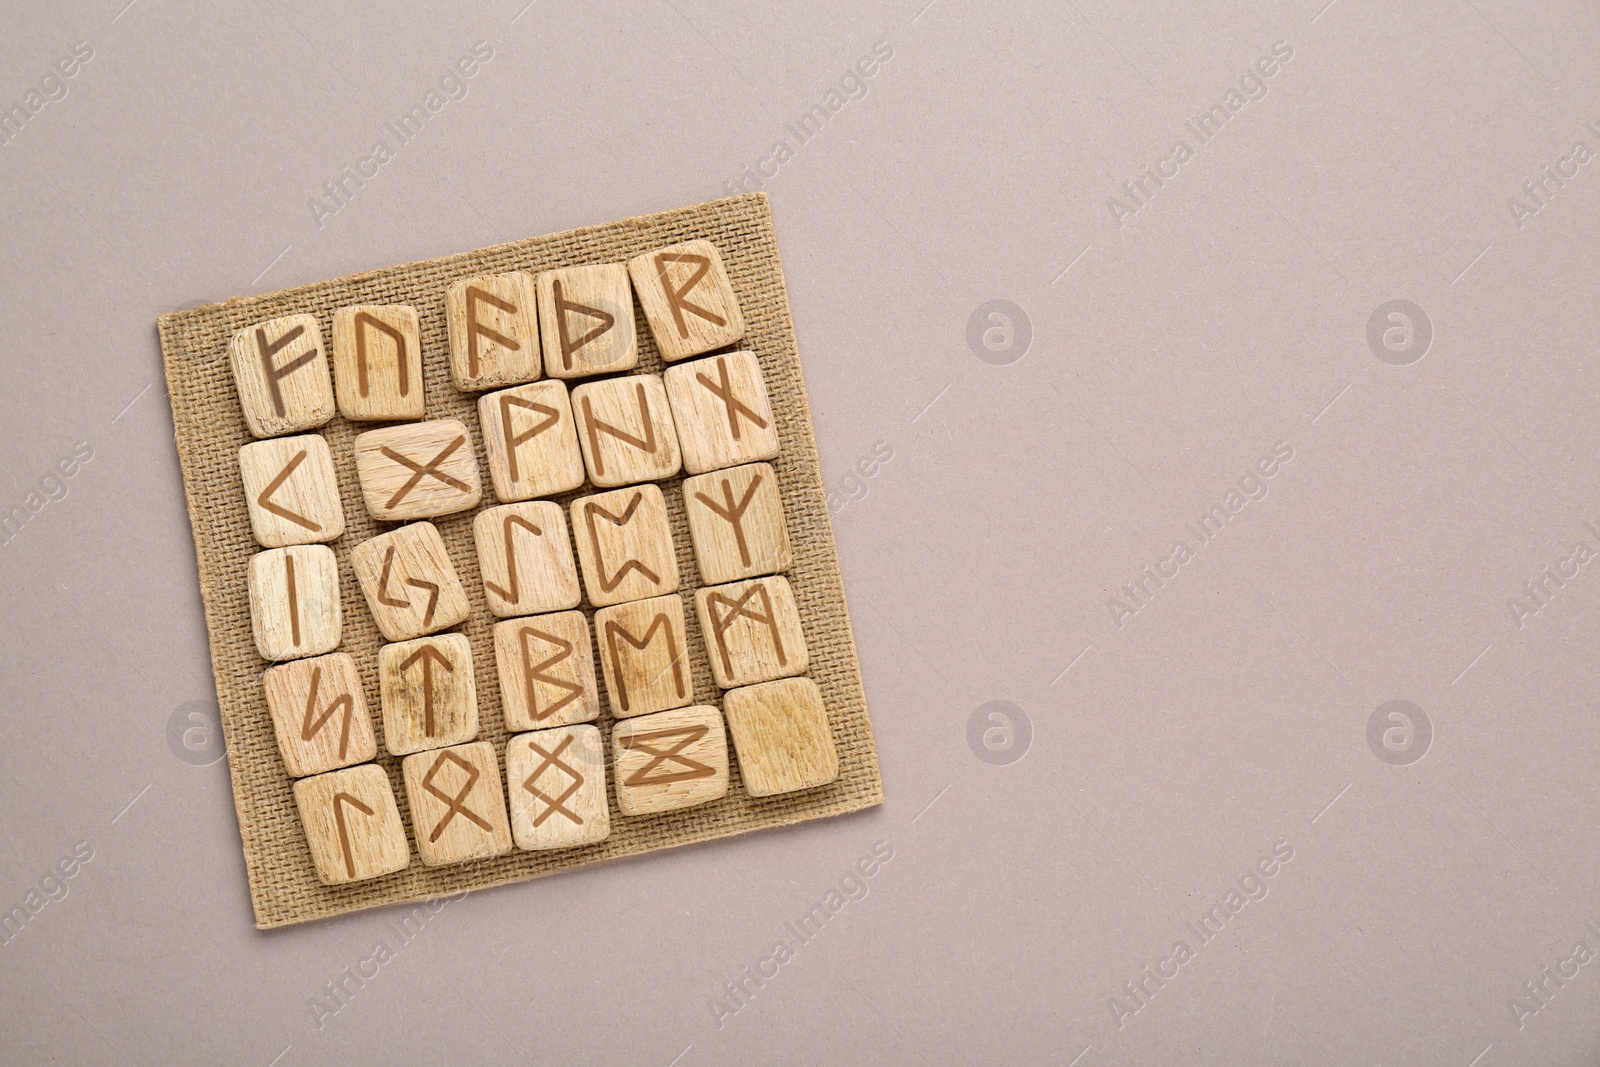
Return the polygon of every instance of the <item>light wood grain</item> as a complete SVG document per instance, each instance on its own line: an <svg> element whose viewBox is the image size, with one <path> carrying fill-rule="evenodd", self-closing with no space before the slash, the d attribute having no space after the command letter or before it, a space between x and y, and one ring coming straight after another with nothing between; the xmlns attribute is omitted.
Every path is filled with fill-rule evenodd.
<svg viewBox="0 0 1600 1067"><path fill-rule="evenodd" d="M478 408L490 474L496 496L504 503L549 496L579 488L585 481L585 469L566 383L555 379L488 394L479 399Z"/></svg>
<svg viewBox="0 0 1600 1067"><path fill-rule="evenodd" d="M651 483L578 498L571 503L571 517L588 600L594 606L605 606L677 591L680 577L663 492Z"/></svg>
<svg viewBox="0 0 1600 1067"><path fill-rule="evenodd" d="M722 717L717 707L693 706L619 721L612 730L613 779L619 810L627 816L654 814L703 804L726 795L729 781L727 743Z"/></svg>
<svg viewBox="0 0 1600 1067"><path fill-rule="evenodd" d="M438 529L430 523L418 522L389 531L354 546L350 553L351 564L378 629L387 641L402 641L450 628L465 620L471 608Z"/></svg>
<svg viewBox="0 0 1600 1067"><path fill-rule="evenodd" d="M508 797L513 838L519 848L532 851L574 847L605 840L610 830L604 749L600 731L590 724L517 734L508 740L505 755Z"/></svg>
<svg viewBox="0 0 1600 1067"><path fill-rule="evenodd" d="M618 719L693 704L694 691L682 600L676 593L599 609L594 614L595 635L612 714Z"/></svg>
<svg viewBox="0 0 1600 1067"><path fill-rule="evenodd" d="M586 468L594 486L605 488L664 479L677 474L682 466L679 446L664 385L658 376L645 374L609 379L581 384L572 391L572 402Z"/></svg>
<svg viewBox="0 0 1600 1067"><path fill-rule="evenodd" d="M770 465L761 463L736 467L685 479L681 486L691 541L702 583L717 584L790 569L791 554L776 474Z"/></svg>
<svg viewBox="0 0 1600 1067"><path fill-rule="evenodd" d="M338 647L341 634L341 604L337 563L333 551L322 545L304 545L270 549L257 554L250 561L248 579L252 625L257 649L263 660L276 661L320 655Z"/></svg>
<svg viewBox="0 0 1600 1067"><path fill-rule="evenodd" d="M241 447L239 461L246 504L254 537L264 548L334 541L344 533L345 519L331 452L322 435L310 434L255 442Z"/></svg>
<svg viewBox="0 0 1600 1067"><path fill-rule="evenodd" d="M533 275L520 270L502 274L481 276L456 282L447 289L447 326L451 349L450 364L452 382L461 391L481 391L539 379L542 366Z"/></svg>
<svg viewBox="0 0 1600 1067"><path fill-rule="evenodd" d="M424 398L419 317L415 308L407 305L371 305L339 308L334 312L332 334L333 368L339 412L347 419L358 421L389 421L422 419L424 412Z"/></svg>
<svg viewBox="0 0 1600 1067"><path fill-rule="evenodd" d="M324 884L334 885L374 878L407 868L411 854L390 782L383 769L371 763L298 780L294 784L294 794L317 875Z"/></svg>
<svg viewBox="0 0 1600 1067"><path fill-rule="evenodd" d="M328 360L317 320L311 314L295 314L265 321L235 332L230 345L230 360L240 404L249 432L260 439L323 426L335 415L335 401Z"/></svg>
<svg viewBox="0 0 1600 1067"><path fill-rule="evenodd" d="M490 612L502 618L576 608L581 601L581 592L564 510L551 501L530 501L485 509L475 517L473 528L480 569Z"/></svg>
<svg viewBox="0 0 1600 1067"><path fill-rule="evenodd" d="M369 761L377 755L377 743L355 659L345 653L337 652L269 668L264 674L263 685L281 756L291 777L303 777Z"/></svg>
<svg viewBox="0 0 1600 1067"><path fill-rule="evenodd" d="M838 758L819 688L807 677L782 679L728 691L724 696L724 711L746 791L758 798L820 786L834 780L838 774Z"/></svg>
<svg viewBox="0 0 1600 1067"><path fill-rule="evenodd" d="M778 456L779 449L778 432L759 365L753 353L741 351L721 354L667 368L664 376L685 470L695 474Z"/></svg>
<svg viewBox="0 0 1600 1067"><path fill-rule="evenodd" d="M661 356L670 363L734 343L745 335L744 319L718 251L711 241L700 239L661 248L631 259L627 266Z"/></svg>
<svg viewBox="0 0 1600 1067"><path fill-rule="evenodd" d="M402 767L418 850L424 864L433 866L494 857L510 851L512 842L496 749L490 742L480 741L406 756Z"/></svg>
<svg viewBox="0 0 1600 1067"><path fill-rule="evenodd" d="M570 267L543 272L536 278L545 372L552 377L569 379L630 370L638 364L631 286L625 265L618 263Z"/></svg>
<svg viewBox="0 0 1600 1067"><path fill-rule="evenodd" d="M469 639L458 633L445 633L382 646L379 652L379 676L385 747L392 756L463 743L477 737L479 721L474 667Z"/></svg>
<svg viewBox="0 0 1600 1067"><path fill-rule="evenodd" d="M355 438L357 472L367 510L376 520L399 521L453 514L476 507L482 498L479 474L471 433L460 420L442 419L366 431Z"/></svg>
<svg viewBox="0 0 1600 1067"><path fill-rule="evenodd" d="M518 732L593 721L599 717L600 707L589 624L581 611L571 611L514 619L494 625L494 648L506 729Z"/></svg>
<svg viewBox="0 0 1600 1067"><path fill-rule="evenodd" d="M696 609L716 685L726 689L806 672L809 660L798 609L789 583L782 575L702 588L696 592Z"/></svg>

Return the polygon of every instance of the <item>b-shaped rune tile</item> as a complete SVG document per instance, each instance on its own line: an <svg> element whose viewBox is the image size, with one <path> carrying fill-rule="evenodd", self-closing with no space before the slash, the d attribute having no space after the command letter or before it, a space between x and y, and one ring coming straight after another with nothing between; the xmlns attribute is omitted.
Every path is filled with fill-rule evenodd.
<svg viewBox="0 0 1600 1067"><path fill-rule="evenodd" d="M407 305L348 306L336 310L333 317L333 365L339 412L354 421L417 420L424 416L424 399L419 320L416 309Z"/></svg>
<svg viewBox="0 0 1600 1067"><path fill-rule="evenodd" d="M345 520L331 453L323 436L313 434L254 442L240 448L239 460L247 507L254 537L264 548L334 541L344 533Z"/></svg>
<svg viewBox="0 0 1600 1067"><path fill-rule="evenodd" d="M496 750L490 742L481 741L406 756L402 766L419 852L424 864L432 866L493 857L509 852L512 843Z"/></svg>
<svg viewBox="0 0 1600 1067"><path fill-rule="evenodd" d="M696 594L696 608L716 685L725 689L803 673L808 665L808 652L792 590L784 576L773 576L700 589Z"/></svg>
<svg viewBox="0 0 1600 1067"><path fill-rule="evenodd" d="M599 607L670 593L679 587L679 575L664 496L658 486L645 484L575 499L571 504L571 515L589 603Z"/></svg>
<svg viewBox="0 0 1600 1067"><path fill-rule="evenodd" d="M379 631L387 641L402 641L452 627L463 621L469 613L470 605L436 526L423 522L404 526L362 542L351 549L351 563Z"/></svg>
<svg viewBox="0 0 1600 1067"><path fill-rule="evenodd" d="M578 488L585 482L585 469L566 383L553 379L489 394L479 398L478 407L491 479L496 495L503 503L548 496Z"/></svg>
<svg viewBox="0 0 1600 1067"><path fill-rule="evenodd" d="M494 625L494 644L504 720L509 731L535 730L597 720L600 710L589 624L581 611L569 611L540 616L513 619Z"/></svg>
<svg viewBox="0 0 1600 1067"><path fill-rule="evenodd" d="M478 708L470 641L460 633L447 633L382 646L379 653L379 674L385 748L395 756L472 741L478 733Z"/></svg>
<svg viewBox="0 0 1600 1067"><path fill-rule="evenodd" d="M661 379L654 375L635 375L582 384L573 389L572 399L582 451L591 482L603 488L664 479L677 474L681 468L680 450L665 389Z"/></svg>
<svg viewBox="0 0 1600 1067"><path fill-rule="evenodd" d="M724 696L725 714L746 791L753 796L762 797L816 787L832 781L838 776L838 759L822 697L815 683L807 677L782 679L728 691Z"/></svg>
<svg viewBox="0 0 1600 1067"><path fill-rule="evenodd" d="M702 804L726 796L729 781L727 743L722 717L716 707L694 706L629 719L616 723L612 732L614 786L620 812L629 816L653 814Z"/></svg>
<svg viewBox="0 0 1600 1067"><path fill-rule="evenodd" d="M508 273L470 278L452 284L447 291L447 323L451 349L450 367L453 384L461 391L481 391L534 380L541 376L541 362L535 288L532 275L521 270Z"/></svg>
<svg viewBox="0 0 1600 1067"><path fill-rule="evenodd" d="M367 509L376 520L395 521L449 515L476 507L482 497L477 464L470 431L457 419L443 419L366 431L355 438L357 471Z"/></svg>
<svg viewBox="0 0 1600 1067"><path fill-rule="evenodd" d="M668 595L599 609L594 616L595 634L613 717L624 718L692 704L694 695L690 658L688 652L683 602L677 594Z"/></svg>
<svg viewBox="0 0 1600 1067"><path fill-rule="evenodd" d="M510 617L570 609L579 606L581 593L564 510L552 501L529 501L484 509L474 518L474 535L488 606L495 616Z"/></svg>
<svg viewBox="0 0 1600 1067"><path fill-rule="evenodd" d="M513 836L518 848L533 851L581 846L606 839L609 829L604 750L600 731L592 725L576 725L515 735L508 740L505 753L507 786Z"/></svg>
<svg viewBox="0 0 1600 1067"><path fill-rule="evenodd" d="M671 403L685 470L694 474L778 456L779 448L777 430L759 365L753 353L741 351L721 354L667 368L664 382Z"/></svg>
<svg viewBox="0 0 1600 1067"><path fill-rule="evenodd" d="M296 314L259 323L235 333L230 346L230 360L244 418L250 433L257 438L266 438L325 425L335 414L334 392L320 328L313 314Z"/></svg>
<svg viewBox="0 0 1600 1067"><path fill-rule="evenodd" d="M769 464L760 463L726 469L685 479L682 489L692 546L703 583L718 584L789 569L791 553L775 471Z"/></svg>
<svg viewBox="0 0 1600 1067"><path fill-rule="evenodd" d="M653 251L629 260L628 269L662 358L670 363L734 343L743 337L746 325L717 248L708 240L695 240Z"/></svg>
<svg viewBox="0 0 1600 1067"><path fill-rule="evenodd" d="M633 369L638 361L631 288L626 267L620 263L571 267L541 272L536 280L546 373L552 377L568 379Z"/></svg>
<svg viewBox="0 0 1600 1067"><path fill-rule="evenodd" d="M263 659L277 661L320 655L338 647L341 633L341 605L337 565L333 551L323 545L304 545L264 550L250 559L248 578L252 623L257 650Z"/></svg>
<svg viewBox="0 0 1600 1067"><path fill-rule="evenodd" d="M380 766L365 764L295 781L294 794L318 877L327 886L369 879L402 870L410 864L410 852L389 777Z"/></svg>
<svg viewBox="0 0 1600 1067"><path fill-rule="evenodd" d="M346 653L338 652L269 668L264 674L263 683L279 749L290 777L299 778L369 761L376 756L377 746L360 676L353 658Z"/></svg>

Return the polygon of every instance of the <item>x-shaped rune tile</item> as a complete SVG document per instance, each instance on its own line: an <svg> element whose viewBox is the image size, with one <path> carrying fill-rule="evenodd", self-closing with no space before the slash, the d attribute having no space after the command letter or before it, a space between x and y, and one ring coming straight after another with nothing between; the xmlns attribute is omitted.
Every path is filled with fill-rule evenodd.
<svg viewBox="0 0 1600 1067"><path fill-rule="evenodd" d="M412 475L387 502L386 507L392 508L399 504L424 478L430 476L463 493L471 493L473 489L469 485L439 470L439 465L466 442L466 437L462 435L456 437L425 464L420 464L386 446L380 448L381 454L413 471Z"/></svg>
<svg viewBox="0 0 1600 1067"><path fill-rule="evenodd" d="M532 825L536 828L557 811L577 825L582 825L583 819L565 806L565 802L577 792L585 782L584 776L575 768L560 759L560 754L573 742L573 736L567 733L553 751L547 751L534 741L528 741L530 749L541 757L541 762L524 781L523 788L535 798L548 805L544 810L534 817ZM551 767L564 772L574 780L559 796L552 798L534 785L544 772Z"/></svg>
<svg viewBox="0 0 1600 1067"><path fill-rule="evenodd" d="M455 815L459 813L486 831L492 833L493 829L490 824L466 807L464 803L480 776L478 769L455 753L447 750L441 753L423 779L423 788L448 806L443 816L430 834L429 842L436 842ZM433 779L448 759L469 775L454 797L433 786Z"/></svg>

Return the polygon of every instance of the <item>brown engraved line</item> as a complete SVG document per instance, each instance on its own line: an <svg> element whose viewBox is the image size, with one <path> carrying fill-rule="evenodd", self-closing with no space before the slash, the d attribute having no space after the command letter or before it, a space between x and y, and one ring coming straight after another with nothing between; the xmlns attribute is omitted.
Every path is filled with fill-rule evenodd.
<svg viewBox="0 0 1600 1067"><path fill-rule="evenodd" d="M348 877L352 878L356 875L347 825L341 801L369 816L375 815L373 809L354 796L346 792L341 791L334 794L332 801L344 861Z"/></svg>
<svg viewBox="0 0 1600 1067"><path fill-rule="evenodd" d="M302 448L258 496L257 505L272 513L295 523L313 532L319 532L323 528L318 524L273 502L270 498L284 483L307 457L308 451Z"/></svg>
<svg viewBox="0 0 1600 1067"><path fill-rule="evenodd" d="M550 668L568 659L574 651L574 644L559 637L525 626L519 630L524 676L524 684L530 709L536 704L535 681L569 691L567 695L544 709L533 711L532 717L535 722L543 721L583 695L584 689L582 685L545 673ZM529 636L557 645L560 650L557 654L546 659L536 665L532 664L529 646Z"/></svg>
<svg viewBox="0 0 1600 1067"><path fill-rule="evenodd" d="M623 747L652 757L644 766L628 775L623 784L630 786L644 786L659 785L711 776L716 773L712 767L681 754L684 749L703 738L710 730L705 724L630 735L623 740ZM684 769L666 772L651 776L650 772L669 759ZM652 743L662 738L680 738L669 749L663 749Z"/></svg>
<svg viewBox="0 0 1600 1067"><path fill-rule="evenodd" d="M577 349L599 337L612 328L616 319L610 313L575 302L567 302L563 296L561 281L556 278L553 283L553 292L556 309L556 316L564 369L570 371L572 367L572 355ZM575 311L581 314L603 320L600 325L592 328L574 341L568 336L567 311Z"/></svg>
<svg viewBox="0 0 1600 1067"><path fill-rule="evenodd" d="M454 666L450 658L440 652L429 642L399 664L399 671L404 672L420 659L422 665L421 678L424 706L424 732L426 736L432 737L434 733L434 705L432 664L437 661L447 671L454 672Z"/></svg>
<svg viewBox="0 0 1600 1067"><path fill-rule="evenodd" d="M514 514L508 514L503 522L503 539L505 546L505 556L509 585L508 590L486 580L484 584L487 590L511 604L520 602L520 592L519 577L514 555L513 528L519 526L529 531L536 536L542 536L542 531L530 521Z"/></svg>
<svg viewBox="0 0 1600 1067"><path fill-rule="evenodd" d="M437 584L420 579L412 578L407 578L404 583L415 588L428 590L429 600L424 614L423 627L431 626L434 618L436 606L440 596L440 588ZM406 606L411 606L408 598Z"/></svg>
<svg viewBox="0 0 1600 1067"><path fill-rule="evenodd" d="M365 311L360 311L353 317L358 374L358 390L361 397L368 397L369 390L367 348L365 326L372 326L388 336L394 341L396 348L397 375L400 395L405 397L409 392L409 374L406 353L406 343L404 335L394 327Z"/></svg>
<svg viewBox="0 0 1600 1067"><path fill-rule="evenodd" d="M493 833L490 824L466 807L464 803L481 774L477 768L453 752L443 750L423 779L423 788L448 805L447 810L430 835L429 842L436 842L449 822L459 813L486 831ZM452 761L468 774L467 781L453 798L433 786L432 781L447 760Z"/></svg>
<svg viewBox="0 0 1600 1067"><path fill-rule="evenodd" d="M268 385L275 412L280 417L286 416L286 408L280 386L281 379L317 357L315 348L293 359L288 363L275 368L272 361L274 355L304 332L304 325L297 325L274 342L267 342L264 328L256 327L255 338L261 363Z"/></svg>
<svg viewBox="0 0 1600 1067"><path fill-rule="evenodd" d="M438 470L438 466L467 440L464 434L453 440L423 466L385 446L380 448L381 454L413 471L412 475L388 501L385 507L394 508L425 476L431 476L443 483L464 493L471 493L471 488L467 484Z"/></svg>
<svg viewBox="0 0 1600 1067"><path fill-rule="evenodd" d="M564 806L565 802L577 792L585 782L584 776L576 769L560 759L560 754L573 742L573 736L567 733L553 751L546 751L536 741L528 740L529 748L541 757L541 762L524 781L523 788L535 798L548 806L532 820L532 826L537 828L557 811L576 825L583 825L583 818ZM559 796L552 798L535 787L535 783L546 770L551 768L558 769L573 778L572 782Z"/></svg>
<svg viewBox="0 0 1600 1067"><path fill-rule="evenodd" d="M662 612L655 616L642 639L636 638L624 627L614 620L608 620L605 626L607 646L610 654L616 686L616 696L620 709L625 712L629 710L629 700L617 642L618 635L635 649L642 652L652 643L654 633L659 628L664 628L676 692L679 698L686 696L677 643L666 614Z"/></svg>
<svg viewBox="0 0 1600 1067"><path fill-rule="evenodd" d="M762 480L762 475L757 472L740 500L735 505L730 480L725 477L721 482L725 505L720 504L704 494L697 491L695 496L711 510L732 525L743 566L750 567L751 559L742 522L742 518Z"/></svg>
<svg viewBox="0 0 1600 1067"><path fill-rule="evenodd" d="M696 372L696 378L705 388L722 400L731 435L734 440L740 440L740 416L746 418L759 428L765 429L769 426L768 422L734 396L730 381L728 368L724 357L718 356L717 360L720 382L720 388L704 374Z"/></svg>
<svg viewBox="0 0 1600 1067"><path fill-rule="evenodd" d="M644 437L637 437L609 424L601 422L594 417L589 395L585 395L582 400L590 446L590 451L595 463L595 475L604 476L603 458L599 448L599 432L604 432L647 453L655 454L657 446L655 429L651 418L645 388L639 383L636 387L639 411L644 428Z"/></svg>
<svg viewBox="0 0 1600 1067"><path fill-rule="evenodd" d="M660 584L661 580L658 574L647 567L638 559L630 558L608 579L605 572L604 557L595 523L595 516L599 514L618 527L627 525L642 501L643 492L637 491L620 518L592 501L585 503L585 523L590 536L602 591L609 593L614 590L631 570L636 571L654 584Z"/></svg>
<svg viewBox="0 0 1600 1067"><path fill-rule="evenodd" d="M519 351L521 346L519 342L503 335L478 321L476 315L477 305L480 300L508 314L516 314L519 310L515 304L506 301L486 291L469 285L465 291L465 306L467 322L467 341L468 373L470 377L478 376L480 355L478 344L479 337L485 337L508 351Z"/></svg>
<svg viewBox="0 0 1600 1067"><path fill-rule="evenodd" d="M517 450L520 445L534 438L560 421L560 414L557 409L505 393L499 400L502 430L504 437L509 476L512 482L518 481L518 469ZM522 434L516 434L513 429L510 409L514 406L537 412L547 417Z"/></svg>
<svg viewBox="0 0 1600 1067"><path fill-rule="evenodd" d="M387 548L382 566L377 597L379 602L391 607L407 608L411 606L409 598L403 599L396 599L388 595L389 577L396 550L392 545Z"/></svg>
<svg viewBox="0 0 1600 1067"><path fill-rule="evenodd" d="M768 593L764 584L756 584L735 601L719 592L712 592L707 599L707 605L710 611L712 626L724 672L730 677L733 673L729 653L725 639L725 633L738 618L742 616L767 627L771 635L779 666L786 666L787 662ZM765 614L759 613L747 606L748 602L759 593ZM724 617L718 610L719 604L729 606L732 610Z"/></svg>
<svg viewBox="0 0 1600 1067"><path fill-rule="evenodd" d="M706 275L710 266L709 258L704 255L662 252L655 256L656 268L681 338L689 338L688 328L683 312L688 311L718 326L725 326L727 320L687 300L686 296ZM667 261L694 264L694 269L685 284L675 290L667 275Z"/></svg>
<svg viewBox="0 0 1600 1067"><path fill-rule="evenodd" d="M299 647L301 642L298 594L294 558L292 554L285 554L285 568L288 603L291 622L291 634L293 646Z"/></svg>
<svg viewBox="0 0 1600 1067"><path fill-rule="evenodd" d="M353 697L347 693L340 695L318 714L316 710L322 668L319 664L313 670L310 690L301 727L301 739L306 742L314 739L330 719L342 708L344 712L338 755L341 760L346 758L353 707Z"/></svg>

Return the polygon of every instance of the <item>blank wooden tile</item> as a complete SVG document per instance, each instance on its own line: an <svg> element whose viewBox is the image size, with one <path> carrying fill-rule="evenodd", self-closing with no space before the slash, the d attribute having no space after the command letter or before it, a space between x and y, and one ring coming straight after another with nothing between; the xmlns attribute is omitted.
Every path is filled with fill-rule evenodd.
<svg viewBox="0 0 1600 1067"><path fill-rule="evenodd" d="M808 678L798 676L727 691L724 695L724 709L745 788L753 796L762 797L816 787L832 781L838 776L838 760L827 716L818 687Z"/></svg>
<svg viewBox="0 0 1600 1067"><path fill-rule="evenodd" d="M577 608L582 598L564 510L551 501L530 501L487 508L474 518L474 532L480 570L490 611L501 618Z"/></svg>
<svg viewBox="0 0 1600 1067"><path fill-rule="evenodd" d="M558 380L549 380L489 394L479 398L478 406L490 475L496 495L503 503L548 496L578 488L585 482L585 470L566 384Z"/></svg>
<svg viewBox="0 0 1600 1067"><path fill-rule="evenodd" d="M589 624L581 611L570 611L509 620L494 625L494 641L497 669L505 726L512 731L534 730L597 720L600 710Z"/></svg>
<svg viewBox="0 0 1600 1067"><path fill-rule="evenodd" d="M757 358L751 352L732 352L669 367L664 374L685 470L694 474L778 456L779 439Z"/></svg>
<svg viewBox="0 0 1600 1067"><path fill-rule="evenodd" d="M296 314L258 323L234 334L230 347L230 360L241 406L248 429L254 437L266 438L325 425L335 414L334 394L320 328L313 314Z"/></svg>
<svg viewBox="0 0 1600 1067"><path fill-rule="evenodd" d="M366 431L355 438L357 472L367 510L376 520L395 521L449 515L476 507L482 497L478 469L470 431L457 419L443 419Z"/></svg>
<svg viewBox="0 0 1600 1067"><path fill-rule="evenodd" d="M604 749L600 731L592 725L577 725L514 735L507 743L505 757L510 819L516 846L531 851L575 847L604 840L610 833Z"/></svg>
<svg viewBox="0 0 1600 1067"><path fill-rule="evenodd" d="M631 288L626 267L621 263L581 266L541 272L536 280L546 373L553 377L567 379L628 370L636 366L638 359Z"/></svg>
<svg viewBox="0 0 1600 1067"><path fill-rule="evenodd" d="M273 667L265 672L263 684L280 752L290 777L303 777L369 761L377 755L377 746L360 676L352 656L337 652Z"/></svg>
<svg viewBox="0 0 1600 1067"><path fill-rule="evenodd" d="M696 594L696 608L716 684L725 689L803 673L808 665L808 653L791 587L784 576L773 576L699 589Z"/></svg>
<svg viewBox="0 0 1600 1067"><path fill-rule="evenodd" d="M491 742L482 741L406 756L402 766L418 847L423 863L432 866L489 858L511 851L512 842L496 751Z"/></svg>
<svg viewBox="0 0 1600 1067"><path fill-rule="evenodd" d="M606 488L672 477L682 468L679 446L664 385L656 375L635 375L582 384L573 389L572 398L581 446L590 479L597 487Z"/></svg>
<svg viewBox="0 0 1600 1067"><path fill-rule="evenodd" d="M404 526L359 543L350 550L351 564L378 628L387 641L402 641L452 627L465 620L470 610L469 602L437 528L423 521Z"/></svg>
<svg viewBox="0 0 1600 1067"><path fill-rule="evenodd" d="M645 315L663 359L672 362L734 343L744 336L745 324L718 250L709 240L695 240L648 252L629 261L628 268Z"/></svg>
<svg viewBox="0 0 1600 1067"><path fill-rule="evenodd" d="M385 747L393 755L403 755L427 749L439 748L472 740L478 734L478 712L474 668L469 640L460 633L445 633L382 646L379 652L379 676Z"/></svg>
<svg viewBox="0 0 1600 1067"><path fill-rule="evenodd" d="M665 594L678 590L679 575L664 496L658 486L646 484L575 499L571 505L571 515L589 603L598 607Z"/></svg>
<svg viewBox="0 0 1600 1067"><path fill-rule="evenodd" d="M722 717L716 707L694 706L629 719L616 723L612 730L613 776L619 811L628 816L644 815L696 806L725 796L728 789L728 751Z"/></svg>
<svg viewBox="0 0 1600 1067"><path fill-rule="evenodd" d="M345 521L332 455L325 438L314 434L253 442L240 449L239 460L246 503L254 537L262 546L273 547L333 541L344 533Z"/></svg>
<svg viewBox="0 0 1600 1067"><path fill-rule="evenodd" d="M679 595L673 594L596 610L594 617L595 634L612 714L619 719L691 704L695 695L687 644L683 603Z"/></svg>
<svg viewBox="0 0 1600 1067"><path fill-rule="evenodd" d="M761 462L684 479L682 490L693 549L703 584L718 584L789 569L791 553L776 475L772 466Z"/></svg>
<svg viewBox="0 0 1600 1067"><path fill-rule="evenodd" d="M424 398L419 321L416 309L406 305L347 306L336 310L333 317L333 366L339 412L352 421L417 420L424 416Z"/></svg>
<svg viewBox="0 0 1600 1067"><path fill-rule="evenodd" d="M369 763L295 781L294 793L317 875L324 884L333 885L370 879L405 869L410 863L410 850L389 778L381 767Z"/></svg>
<svg viewBox="0 0 1600 1067"><path fill-rule="evenodd" d="M304 545L265 550L251 558L248 577L252 622L257 650L264 660L277 661L320 655L338 647L341 634L341 605L337 564L333 551L322 545Z"/></svg>
<svg viewBox="0 0 1600 1067"><path fill-rule="evenodd" d="M515 271L503 274L482 276L455 282L447 291L447 323L451 349L451 378L457 390L478 391L536 380L542 372L534 278L527 272Z"/></svg>

